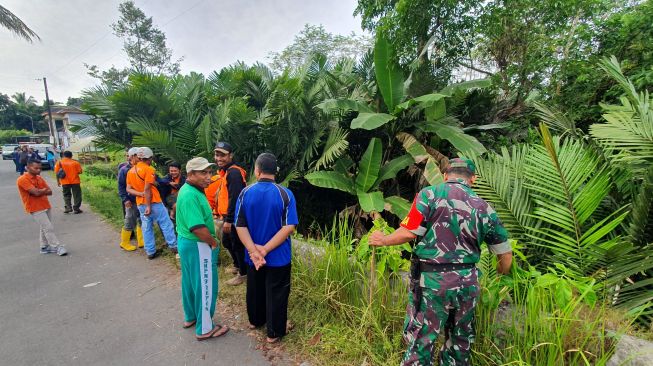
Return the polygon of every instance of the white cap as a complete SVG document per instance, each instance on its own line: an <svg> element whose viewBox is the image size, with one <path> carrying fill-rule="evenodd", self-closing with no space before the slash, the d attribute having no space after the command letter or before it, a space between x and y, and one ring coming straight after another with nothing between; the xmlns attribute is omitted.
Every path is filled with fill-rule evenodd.
<svg viewBox="0 0 653 366"><path fill-rule="evenodd" d="M200 157L195 157L187 162L186 167L186 172L189 173L193 171L201 171L206 169L211 166L216 165L214 164L209 162L206 158Z"/></svg>
<svg viewBox="0 0 653 366"><path fill-rule="evenodd" d="M153 151L148 147L140 147L139 150L137 154L139 158L144 159L149 159L153 157Z"/></svg>
<svg viewBox="0 0 653 366"><path fill-rule="evenodd" d="M131 157L138 154L140 148L136 147L133 147L129 149L127 153L128 156Z"/></svg>

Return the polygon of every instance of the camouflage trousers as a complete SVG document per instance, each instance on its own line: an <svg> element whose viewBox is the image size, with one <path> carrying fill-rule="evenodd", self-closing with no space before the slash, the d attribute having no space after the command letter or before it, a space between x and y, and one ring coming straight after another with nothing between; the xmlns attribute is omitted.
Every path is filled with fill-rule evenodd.
<svg viewBox="0 0 653 366"><path fill-rule="evenodd" d="M404 338L408 346L402 362L403 366L412 365L426 366L433 364L435 344L439 335L443 329L445 341L440 351L440 365L471 365L471 345L475 338L474 325L474 312L479 292L476 268L443 273L427 272L421 274L420 283L422 294L418 307L416 307L416 299L411 292L404 327Z"/></svg>

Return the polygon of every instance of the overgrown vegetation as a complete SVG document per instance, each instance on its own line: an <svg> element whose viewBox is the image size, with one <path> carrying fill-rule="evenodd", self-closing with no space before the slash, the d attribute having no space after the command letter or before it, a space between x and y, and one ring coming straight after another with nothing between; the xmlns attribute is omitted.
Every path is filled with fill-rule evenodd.
<svg viewBox="0 0 653 366"><path fill-rule="evenodd" d="M401 334L406 292L401 274L411 247L371 250L366 244L366 233L372 229L391 230L406 213L413 197L423 186L441 183L450 157L465 156L475 160L479 177L475 191L493 205L516 243L520 258L510 276L496 278L490 256L485 254L481 263L483 292L477 315L478 340L474 349L475 364L605 364L613 349L616 334L632 330L633 325L650 330L653 300L653 113L651 98L651 30L653 1L607 2L600 0L500 3L421 1L384 2L360 0L356 12L362 16L364 26L375 33L373 49L350 58L331 59L323 54L294 48L285 68L237 63L208 75L132 73L124 83L106 83L84 92L84 109L96 118L77 126L78 133L92 135L106 148L146 145L154 149L158 164L171 160L183 163L194 156L211 157L214 141L227 140L235 147L236 159L249 168L257 154L269 150L278 156L281 168L279 179L289 184L299 203L301 233L319 237L319 251L308 251L293 263L292 317L300 323L287 345L317 363L370 364L397 364L402 352ZM345 217L326 232L319 231L336 216ZM105 174L100 167L93 174Z"/></svg>

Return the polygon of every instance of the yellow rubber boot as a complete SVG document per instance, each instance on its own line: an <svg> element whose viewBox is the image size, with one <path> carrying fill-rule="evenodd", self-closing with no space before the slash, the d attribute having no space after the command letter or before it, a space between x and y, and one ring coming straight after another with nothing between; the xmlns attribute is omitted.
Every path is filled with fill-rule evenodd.
<svg viewBox="0 0 653 366"><path fill-rule="evenodd" d="M123 228L121 232L121 241L120 246L123 250L128 251L133 251L137 249L137 248L130 243L131 231L128 231Z"/></svg>
<svg viewBox="0 0 653 366"><path fill-rule="evenodd" d="M143 234L142 231L141 226L136 226L136 236L137 240L138 248L143 248L144 246Z"/></svg>

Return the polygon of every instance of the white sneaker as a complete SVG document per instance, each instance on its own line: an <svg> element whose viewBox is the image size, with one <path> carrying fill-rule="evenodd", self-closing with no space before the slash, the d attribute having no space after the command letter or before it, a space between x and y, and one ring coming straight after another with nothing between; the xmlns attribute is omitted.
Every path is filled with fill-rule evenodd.
<svg viewBox="0 0 653 366"><path fill-rule="evenodd" d="M58 247L57 245L57 253L59 256L63 256L67 255L67 251L65 247L63 245L59 245Z"/></svg>

